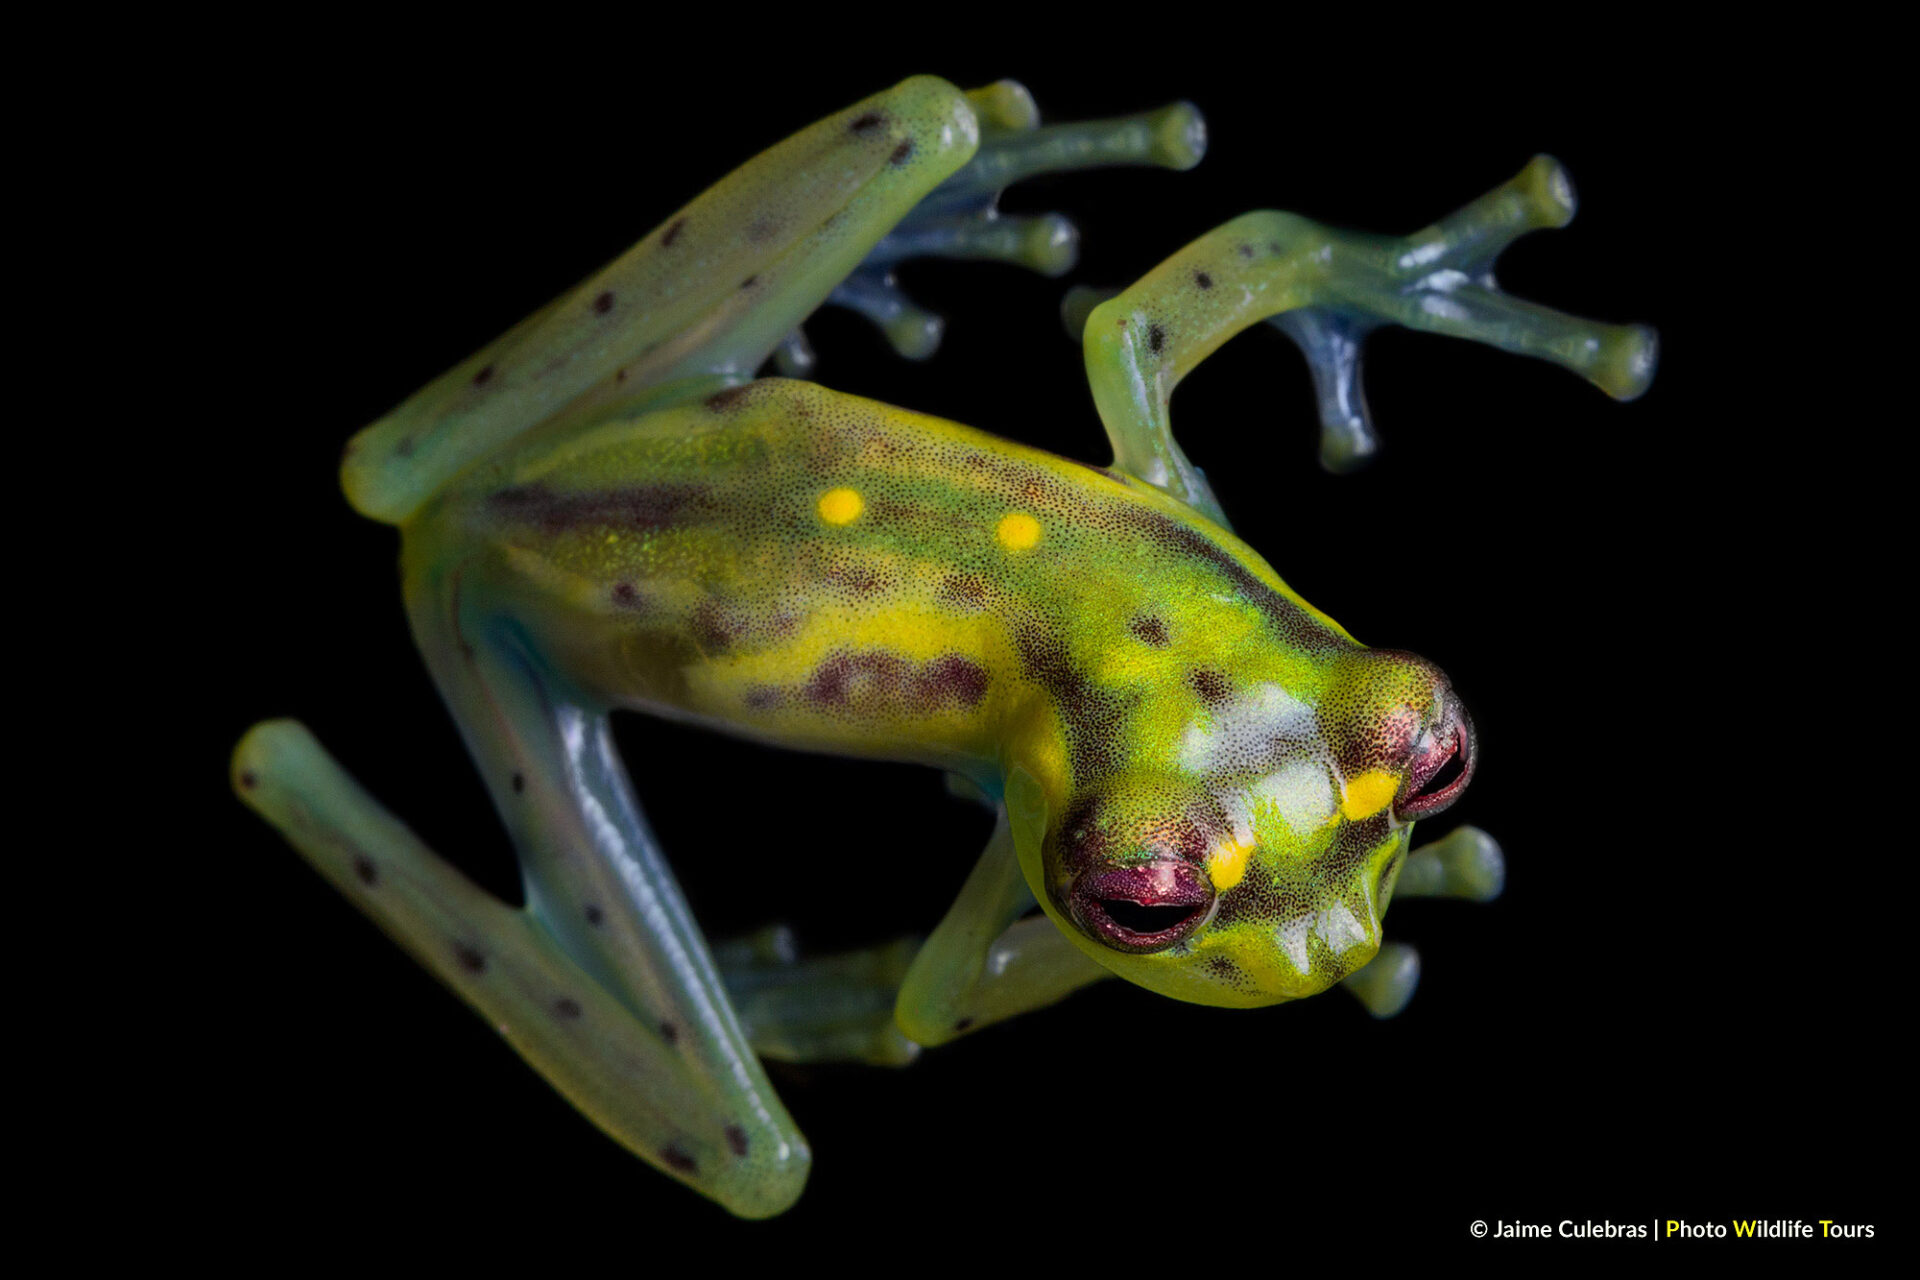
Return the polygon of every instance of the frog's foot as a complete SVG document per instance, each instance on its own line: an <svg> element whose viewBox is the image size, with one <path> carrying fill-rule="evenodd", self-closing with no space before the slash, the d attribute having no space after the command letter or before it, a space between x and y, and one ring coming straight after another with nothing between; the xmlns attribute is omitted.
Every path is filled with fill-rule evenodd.
<svg viewBox="0 0 1920 1280"><path fill-rule="evenodd" d="M603 1130L650 1163L746 1217L778 1214L798 1197L810 1163L808 1149L750 1059L730 1074L704 1073L695 1062L704 1029L691 1023L637 1015L636 1007L588 970L533 910L511 908L474 885L429 849L353 781L297 721L272 721L254 727L235 750L232 780L241 797L282 832L321 874L485 1019L537 1071Z"/></svg>
<svg viewBox="0 0 1920 1280"><path fill-rule="evenodd" d="M921 1050L901 1032L894 1019L894 1002L921 941L907 937L881 946L802 961L792 931L785 926L772 926L748 936L716 944L712 953L744 1031L755 1052L764 1059L791 1062L851 1061L884 1066L907 1066Z"/></svg>
<svg viewBox="0 0 1920 1280"><path fill-rule="evenodd" d="M1505 880L1504 858L1497 842L1483 830L1465 825L1440 840L1415 850L1399 873L1392 895L1395 900L1412 897L1446 897L1487 903L1500 896ZM1387 942L1372 961L1340 984L1360 1001L1375 1018L1392 1018L1404 1009L1418 985L1421 965L1417 951L1405 944Z"/></svg>
<svg viewBox="0 0 1920 1280"><path fill-rule="evenodd" d="M1489 903L1499 897L1505 885L1504 856L1498 843L1487 833L1477 827L1463 826L1437 841L1416 849L1400 872L1393 891L1394 900L1413 897L1443 897Z"/></svg>
<svg viewBox="0 0 1920 1280"><path fill-rule="evenodd" d="M1245 215L1192 242L1118 297L1089 308L1090 295L1077 295L1069 304L1068 323L1081 319L1089 380L1115 452L1115 466L1220 519L1212 492L1172 438L1167 405L1179 380L1230 336L1261 320L1269 321L1298 343L1313 370L1322 421L1322 461L1333 470L1349 470L1377 448L1360 381L1362 343L1371 331L1388 323L1456 336L1561 364L1623 401L1640 395L1650 383L1656 363L1656 335L1645 326L1603 324L1513 299L1497 288L1490 269L1501 249L1530 230L1566 225L1575 209L1571 187L1559 163L1543 155L1506 184L1423 231L1400 238L1370 236L1324 227L1292 214L1267 210Z"/></svg>
<svg viewBox="0 0 1920 1280"><path fill-rule="evenodd" d="M1356 972L1341 980L1341 986L1361 1002L1370 1014L1379 1019L1390 1019L1403 1011L1417 988L1420 974L1420 958L1414 947L1399 943L1387 943L1382 945L1373 960Z"/></svg>
<svg viewBox="0 0 1920 1280"><path fill-rule="evenodd" d="M914 303L900 288L892 271L901 261L929 257L1010 262L1051 277L1063 274L1077 262L1078 230L1063 215L1007 216L998 211L999 195L1010 184L1038 174L1125 165L1149 165L1180 170L1196 165L1205 151L1205 126L1196 108L1184 102L1127 117L1042 127L1031 95L1015 81L1002 81L966 95L980 126L980 146L971 160L922 199L872 250L858 268L835 288L827 301L859 312L877 326L899 355L922 360L935 352L943 334L943 319ZM780 371L793 377L794 367L782 353Z"/></svg>
<svg viewBox="0 0 1920 1280"><path fill-rule="evenodd" d="M1617 399L1632 400L1648 389L1656 362L1657 343L1651 328L1600 324L1512 298L1498 288L1491 269L1501 251L1532 230L1564 227L1572 218L1577 204L1570 179L1557 160L1537 155L1516 177L1447 218L1394 244L1387 297L1371 287L1271 318L1268 322L1292 339L1306 355L1313 378L1322 426L1321 462L1329 471L1351 471L1379 448L1361 385L1361 347L1368 333L1390 322L1460 336L1522 354L1551 360L1583 376Z"/></svg>

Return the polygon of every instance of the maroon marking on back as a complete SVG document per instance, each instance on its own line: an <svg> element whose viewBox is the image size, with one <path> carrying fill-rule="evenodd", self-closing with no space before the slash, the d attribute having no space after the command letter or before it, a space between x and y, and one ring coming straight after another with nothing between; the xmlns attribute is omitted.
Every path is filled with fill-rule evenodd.
<svg viewBox="0 0 1920 1280"><path fill-rule="evenodd" d="M688 516L712 509L711 487L700 484L662 484L573 493L556 493L539 483L502 489L489 496L489 506L505 520L536 526L548 535L583 526L615 526L644 531L660 529L683 521Z"/></svg>

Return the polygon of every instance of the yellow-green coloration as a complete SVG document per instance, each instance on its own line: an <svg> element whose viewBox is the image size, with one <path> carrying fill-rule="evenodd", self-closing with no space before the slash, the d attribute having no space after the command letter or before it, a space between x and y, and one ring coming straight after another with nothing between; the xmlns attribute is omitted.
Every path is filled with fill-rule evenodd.
<svg viewBox="0 0 1920 1280"><path fill-rule="evenodd" d="M1398 319L1525 350L1554 334L1592 335L1611 391L1636 358L1650 374L1650 338L1533 309L1501 311L1498 291L1419 274L1481 266L1514 234L1557 218L1563 189L1537 171L1407 242L1352 236L1281 214L1248 215L1201 239L1087 319L1085 358L1117 460L1110 470L1072 462L959 425L787 378L750 379L770 356L799 363L798 323L826 300L865 310L905 355L925 355L939 326L897 292L887 268L915 253L1002 257L1051 270L1070 260L1070 227L997 214L997 189L1025 173L1122 161L1190 166L1205 137L1186 105L1123 120L1042 130L1025 91L1006 83L970 94L918 77L808 128L722 181L594 278L442 377L354 440L343 478L357 508L402 526L405 595L416 636L518 846L529 901L513 912L474 890L354 787L297 725L262 725L235 754L240 792L600 1125L656 1166L747 1216L779 1212L798 1194L810 1157L755 1056L888 1062L1054 1000L1110 972L1185 1001L1253 1007L1313 994L1343 979L1378 1014L1404 1004L1415 970L1405 954L1369 977L1384 911L1402 876L1421 893L1489 897L1498 891L1498 847L1471 830L1411 854L1411 822L1451 803L1471 771L1472 731L1442 675L1411 655L1367 649L1295 594L1235 535L1171 437L1165 403L1180 375L1250 322L1290 317L1319 375L1344 326ZM695 929L632 796L606 726L612 709L641 708L789 747L923 762L949 771L1000 811L995 835L950 913L928 939L803 963L776 934L710 951ZM1463 317L1451 330L1421 303L1438 289Z"/></svg>

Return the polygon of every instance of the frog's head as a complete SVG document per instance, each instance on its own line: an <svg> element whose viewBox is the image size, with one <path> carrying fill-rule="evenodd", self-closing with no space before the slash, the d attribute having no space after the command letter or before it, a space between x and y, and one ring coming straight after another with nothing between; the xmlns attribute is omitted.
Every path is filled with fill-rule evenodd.
<svg viewBox="0 0 1920 1280"><path fill-rule="evenodd" d="M1257 1006L1318 993L1371 960L1380 944L1380 922L1409 846L1412 822L1448 807L1465 789L1474 765L1473 729L1458 699L1436 667L1403 652L1355 649L1334 660L1309 696L1269 682L1238 691L1183 727L1151 766L1116 770L1077 787L1043 824L1029 816L1023 837L1022 796L1009 788L1023 865L1048 914L1086 953L1124 978L1175 998L1216 1005Z"/></svg>

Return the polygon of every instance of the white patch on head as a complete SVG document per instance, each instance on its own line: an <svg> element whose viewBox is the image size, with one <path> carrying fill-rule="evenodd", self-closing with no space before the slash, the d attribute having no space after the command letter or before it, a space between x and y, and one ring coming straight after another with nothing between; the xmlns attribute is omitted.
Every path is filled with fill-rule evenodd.
<svg viewBox="0 0 1920 1280"><path fill-rule="evenodd" d="M1336 958L1369 941L1369 930L1343 901L1324 909L1294 918L1275 931L1279 948L1296 970L1303 975L1311 973L1308 941L1317 936Z"/></svg>
<svg viewBox="0 0 1920 1280"><path fill-rule="evenodd" d="M1253 686L1211 714L1210 723L1190 723L1182 738L1179 763L1188 772L1204 774L1247 768L1271 757L1271 744L1276 740L1302 740L1315 734L1313 710L1276 683L1268 682Z"/></svg>
<svg viewBox="0 0 1920 1280"><path fill-rule="evenodd" d="M1256 816L1278 816L1296 835L1305 836L1323 827L1331 820L1338 803L1334 780L1327 766L1317 760L1301 760L1291 762L1256 782L1248 790L1256 808Z"/></svg>

